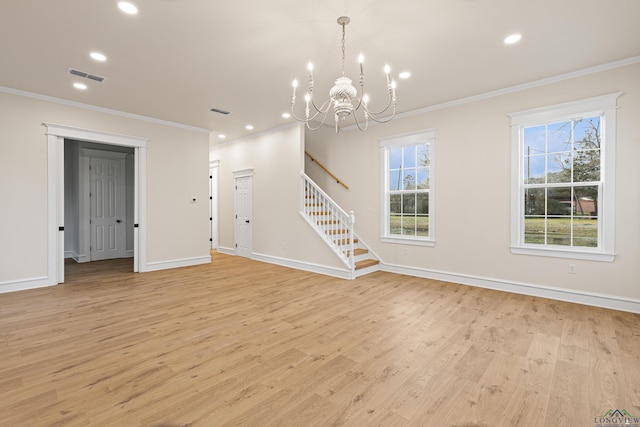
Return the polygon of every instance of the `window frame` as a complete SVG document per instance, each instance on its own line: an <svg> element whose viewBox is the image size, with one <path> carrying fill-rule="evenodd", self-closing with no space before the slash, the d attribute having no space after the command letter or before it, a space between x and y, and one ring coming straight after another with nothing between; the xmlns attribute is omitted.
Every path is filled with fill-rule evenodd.
<svg viewBox="0 0 640 427"><path fill-rule="evenodd" d="M379 140L381 151L381 169L382 173L381 200L381 230L380 241L384 243L389 243L431 247L435 246L435 160L436 154L435 133L435 129L428 129L412 133L383 138ZM414 146L420 144L427 144L429 147L429 202L429 236L409 236L393 235L389 233L390 220L389 183L389 153L391 148Z"/></svg>
<svg viewBox="0 0 640 427"><path fill-rule="evenodd" d="M516 254L612 262L615 258L615 161L617 100L621 92L607 95L508 114L511 123L511 253ZM523 136L525 128L591 117L601 116L601 132L602 144L600 148L601 168L601 200L598 204L598 247L569 247L524 243L524 192L526 187L522 179L524 169Z"/></svg>

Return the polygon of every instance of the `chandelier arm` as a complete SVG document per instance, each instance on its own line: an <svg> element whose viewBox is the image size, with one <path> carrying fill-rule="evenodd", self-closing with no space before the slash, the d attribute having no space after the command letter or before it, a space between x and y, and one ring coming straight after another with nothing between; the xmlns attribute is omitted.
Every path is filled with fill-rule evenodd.
<svg viewBox="0 0 640 427"><path fill-rule="evenodd" d="M325 119L323 119L322 123L325 120L329 110L329 101L331 100L328 100L320 107L325 110L320 110L316 108L316 112L309 118L304 118L304 119L297 117L294 111L294 103L292 103L291 108L291 113L293 118L298 121L302 122L307 123L314 120L318 115L323 114L325 115Z"/></svg>
<svg viewBox="0 0 640 427"><path fill-rule="evenodd" d="M385 123L389 122L395 117L396 111L395 106L393 109L392 115L385 118L379 119L371 115L368 117L377 123Z"/></svg>
<svg viewBox="0 0 640 427"><path fill-rule="evenodd" d="M310 125L310 121L306 121L305 124L308 129L314 131L318 130L321 126L323 126L326 121L328 113L329 110L327 108L327 110L324 114L324 116L320 122L319 123L317 127L314 127ZM317 113L314 117L318 115Z"/></svg>
<svg viewBox="0 0 640 427"><path fill-rule="evenodd" d="M326 101L322 104L320 108L317 107L313 98L311 98L311 103L313 107L317 112L316 114L320 113L321 114L327 114L330 108L330 99Z"/></svg>
<svg viewBox="0 0 640 427"><path fill-rule="evenodd" d="M360 131L365 131L368 127L369 121L368 123L368 118L366 110L365 111L365 122L364 127L362 127L358 119L357 115L354 110L354 115L353 113L355 123L357 127Z"/></svg>
<svg viewBox="0 0 640 427"><path fill-rule="evenodd" d="M386 106L381 110L376 112L375 111L371 111L368 107L364 107L367 112L371 115L374 116L378 116L385 113L387 111L388 111L391 106L394 105L394 109L395 107L393 98L390 93L389 95L388 102Z"/></svg>

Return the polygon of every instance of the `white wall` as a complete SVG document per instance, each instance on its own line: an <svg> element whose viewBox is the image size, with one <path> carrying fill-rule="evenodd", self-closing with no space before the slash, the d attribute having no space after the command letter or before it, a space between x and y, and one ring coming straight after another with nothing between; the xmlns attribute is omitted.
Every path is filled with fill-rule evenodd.
<svg viewBox="0 0 640 427"><path fill-rule="evenodd" d="M296 266L302 264L311 269L315 263L331 270L344 268L337 257L314 232L299 214L302 204L302 184L300 173L303 168L304 144L304 136L300 126L280 129L235 141L219 143L216 137L211 137L211 161L219 160L219 250L223 252L233 252L235 243L234 228L234 171L253 169L252 183L253 187L252 209L253 221L253 258L284 265Z"/></svg>
<svg viewBox="0 0 640 427"><path fill-rule="evenodd" d="M47 142L45 122L93 130L147 138L147 217L139 220L147 222L147 263L154 268L167 268L185 260L202 262L209 258L208 231L208 133L76 107L55 102L0 91L0 115L2 122L0 129L0 199L3 207L0 211L0 287L44 277L47 272ZM198 203L189 204L189 197L197 197Z"/></svg>
<svg viewBox="0 0 640 427"><path fill-rule="evenodd" d="M305 135L307 150L350 186L350 190L344 190L307 160L306 172L347 210L353 209L356 214L356 232L370 245L390 270L435 277L442 273L463 283L503 283L520 292L526 284L560 290L567 296L572 293L582 295L601 294L632 305L623 308L640 310L640 193L639 189L640 177L640 77L640 63L603 71L447 108L443 108L397 119L388 124L371 126L364 134L354 129L337 135L330 129ZM616 260L610 263L515 255L510 253L510 154L511 150L509 113L607 94L623 92L618 101L616 179ZM381 210L381 152L378 139L435 127L437 140L436 177L436 246L432 248L381 243L379 239ZM568 263L576 264L577 274L568 274ZM398 88L398 103L402 105L402 88Z"/></svg>

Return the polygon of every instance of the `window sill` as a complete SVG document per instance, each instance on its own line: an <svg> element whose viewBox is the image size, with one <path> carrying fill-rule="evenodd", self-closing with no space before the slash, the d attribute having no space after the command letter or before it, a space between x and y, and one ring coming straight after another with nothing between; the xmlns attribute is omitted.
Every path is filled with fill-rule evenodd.
<svg viewBox="0 0 640 427"><path fill-rule="evenodd" d="M539 248L519 246L512 246L511 249L512 254L550 257L574 259L607 262L613 262L615 259L615 253L593 252L551 248Z"/></svg>
<svg viewBox="0 0 640 427"><path fill-rule="evenodd" d="M383 243L399 244L408 245L430 247L435 247L435 241L433 240L422 239L403 237L397 237L381 236L379 240Z"/></svg>

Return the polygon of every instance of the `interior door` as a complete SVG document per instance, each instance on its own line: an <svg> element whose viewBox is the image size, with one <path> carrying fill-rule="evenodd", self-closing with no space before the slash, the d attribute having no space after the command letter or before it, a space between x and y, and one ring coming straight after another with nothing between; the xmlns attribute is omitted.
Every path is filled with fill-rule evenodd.
<svg viewBox="0 0 640 427"><path fill-rule="evenodd" d="M217 249L219 244L218 231L219 226L218 213L218 167L216 166L210 168L210 242L210 249Z"/></svg>
<svg viewBox="0 0 640 427"><path fill-rule="evenodd" d="M90 231L91 235L90 250L90 257L92 261L123 257L124 248L123 227L124 205L123 182L123 162L119 160L98 158L91 157L90 162Z"/></svg>
<svg viewBox="0 0 640 427"><path fill-rule="evenodd" d="M240 256L251 257L252 249L251 207L252 189L252 176L243 176L235 179L235 237L236 241L235 246L235 254Z"/></svg>

